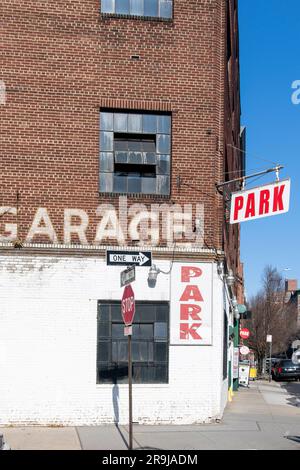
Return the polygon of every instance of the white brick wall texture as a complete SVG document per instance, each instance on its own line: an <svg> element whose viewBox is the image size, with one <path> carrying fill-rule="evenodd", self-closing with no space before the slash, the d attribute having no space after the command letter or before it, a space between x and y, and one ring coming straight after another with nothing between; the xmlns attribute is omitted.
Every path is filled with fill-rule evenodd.
<svg viewBox="0 0 300 470"><path fill-rule="evenodd" d="M117 419L121 425L128 422L128 385L96 385L97 299L120 300L123 290L120 286L120 271L125 268L107 266L104 259L88 257L36 256L30 255L0 256L0 425L94 425L113 422ZM140 423L159 424L167 423L182 424L210 422L221 417L227 398L227 381L223 381L222 371L223 363L223 287L214 265L213 334L213 346L170 346L169 359L169 384L133 385L133 420ZM135 294L137 300L170 300L170 275L159 274L155 289L149 288L147 283L148 269L140 266L136 271ZM161 260L156 263L162 270L169 270L170 262Z"/></svg>

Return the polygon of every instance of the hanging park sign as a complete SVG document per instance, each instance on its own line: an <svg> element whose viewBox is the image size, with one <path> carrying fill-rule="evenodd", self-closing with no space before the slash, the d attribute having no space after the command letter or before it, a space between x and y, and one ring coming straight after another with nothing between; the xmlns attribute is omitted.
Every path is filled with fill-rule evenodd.
<svg viewBox="0 0 300 470"><path fill-rule="evenodd" d="M241 191L232 194L231 203L230 223L233 224L265 217L282 214L289 211L290 195L290 179L285 180L259 187L254 188L249 190Z"/></svg>

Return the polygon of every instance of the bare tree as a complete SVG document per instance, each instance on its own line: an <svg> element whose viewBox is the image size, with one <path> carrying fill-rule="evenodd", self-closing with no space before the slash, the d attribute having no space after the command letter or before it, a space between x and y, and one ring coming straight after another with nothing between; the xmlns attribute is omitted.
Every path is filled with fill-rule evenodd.
<svg viewBox="0 0 300 470"><path fill-rule="evenodd" d="M266 341L267 335L272 335L272 349L275 354L282 353L286 351L295 332L295 325L293 319L293 313L291 305L285 303L284 280L276 268L269 265L265 267L262 278L262 288L260 292L250 300L252 314L252 318L249 324L251 335L249 341L249 346L255 351L260 370L262 369L263 361L266 356L269 352L269 346Z"/></svg>

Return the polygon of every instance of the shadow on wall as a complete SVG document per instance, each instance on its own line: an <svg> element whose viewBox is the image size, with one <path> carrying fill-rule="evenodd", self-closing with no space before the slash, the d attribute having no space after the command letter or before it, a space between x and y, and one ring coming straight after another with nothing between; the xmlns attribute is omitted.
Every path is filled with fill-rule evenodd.
<svg viewBox="0 0 300 470"><path fill-rule="evenodd" d="M129 450L129 444L126 439L119 425L119 419L120 415L119 410L119 387L117 383L117 377L115 376L114 375L112 393L112 397L114 413L114 422L117 429L124 443Z"/></svg>

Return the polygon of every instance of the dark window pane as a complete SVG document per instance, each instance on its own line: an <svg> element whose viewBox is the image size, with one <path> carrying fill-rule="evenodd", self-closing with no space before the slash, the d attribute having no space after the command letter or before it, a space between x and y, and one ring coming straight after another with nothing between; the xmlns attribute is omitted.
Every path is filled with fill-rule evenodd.
<svg viewBox="0 0 300 470"><path fill-rule="evenodd" d="M157 17L158 15L158 0L145 0L144 7L144 15L147 16Z"/></svg>
<svg viewBox="0 0 300 470"><path fill-rule="evenodd" d="M142 188L141 190L142 194L156 194L156 178L142 177Z"/></svg>
<svg viewBox="0 0 300 470"><path fill-rule="evenodd" d="M168 354L168 344L164 342L156 342L158 343L154 343L154 360L160 362L167 362Z"/></svg>
<svg viewBox="0 0 300 470"><path fill-rule="evenodd" d="M160 134L170 134L171 132L171 116L163 115L158 115L157 120L157 132Z"/></svg>
<svg viewBox="0 0 300 470"><path fill-rule="evenodd" d="M113 323L112 326L112 337L113 339L117 338L121 338L124 339L124 324L122 323Z"/></svg>
<svg viewBox="0 0 300 470"><path fill-rule="evenodd" d="M102 362L108 362L109 360L109 355L110 343L108 342L100 341L102 342L98 342L97 361Z"/></svg>
<svg viewBox="0 0 300 470"><path fill-rule="evenodd" d="M118 322L122 322L121 308L121 304L119 303L117 304L112 304L111 307L111 320L114 321Z"/></svg>
<svg viewBox="0 0 300 470"><path fill-rule="evenodd" d="M172 18L172 1L170 0L158 0L160 1L159 10L159 16L162 18Z"/></svg>
<svg viewBox="0 0 300 470"><path fill-rule="evenodd" d="M110 172L110 173L114 171L114 157L112 152L100 152L100 171L103 172Z"/></svg>
<svg viewBox="0 0 300 470"><path fill-rule="evenodd" d="M143 133L156 133L157 131L157 117L156 115L144 114L143 117Z"/></svg>
<svg viewBox="0 0 300 470"><path fill-rule="evenodd" d="M157 175L156 182L157 186L156 187L156 192L157 194L168 195L170 190L170 181L168 176L161 175Z"/></svg>
<svg viewBox="0 0 300 470"><path fill-rule="evenodd" d="M140 193L141 191L141 177L139 176L134 176L131 174L129 174L128 177L128 192L131 193Z"/></svg>
<svg viewBox="0 0 300 470"><path fill-rule="evenodd" d="M127 132L127 116L129 115L122 113L115 113L114 116L114 132ZM122 2L125 6L126 1L127 0L122 1ZM124 13L128 13L128 9L127 12L125 10ZM117 11L117 13L122 13L119 11Z"/></svg>
<svg viewBox="0 0 300 470"><path fill-rule="evenodd" d="M133 379L134 383L142 383L142 373L143 367L139 364L135 364L134 363L132 372L133 376Z"/></svg>
<svg viewBox="0 0 300 470"><path fill-rule="evenodd" d="M114 141L114 150L116 151L120 151L127 152L128 150L128 140L126 139L115 138Z"/></svg>
<svg viewBox="0 0 300 470"><path fill-rule="evenodd" d="M155 367L155 382L158 383L167 383L167 366L164 365L160 366L160 365Z"/></svg>
<svg viewBox="0 0 300 470"><path fill-rule="evenodd" d="M109 152L113 151L113 132L101 131L100 134L100 150L104 152L108 151Z"/></svg>
<svg viewBox="0 0 300 470"><path fill-rule="evenodd" d="M141 361L140 353L140 349L141 343L134 341L132 341L132 361L139 362Z"/></svg>
<svg viewBox="0 0 300 470"><path fill-rule="evenodd" d="M100 130L105 131L113 131L113 113L105 112L101 112L100 115Z"/></svg>
<svg viewBox="0 0 300 470"><path fill-rule="evenodd" d="M141 152L129 152L129 156L128 163L133 164L139 164L139 165L143 163L143 157Z"/></svg>
<svg viewBox="0 0 300 470"><path fill-rule="evenodd" d="M130 0L115 0L116 4L116 13L119 14L129 14L130 11L129 6Z"/></svg>
<svg viewBox="0 0 300 470"><path fill-rule="evenodd" d="M99 302L98 305L98 320L100 320L102 322L108 322L110 319L110 315L109 317L110 311L110 305L108 304L104 304Z"/></svg>
<svg viewBox="0 0 300 470"><path fill-rule="evenodd" d="M112 373L111 369L108 365L102 364L98 364L97 367L97 383L111 383L112 379Z"/></svg>
<svg viewBox="0 0 300 470"><path fill-rule="evenodd" d="M162 304L158 304L156 308L156 321L159 322L164 322L168 323L169 309L169 305L166 303L160 303Z"/></svg>
<svg viewBox="0 0 300 470"><path fill-rule="evenodd" d="M153 324L145 324L141 323L139 324L133 324L133 337L139 339L153 339Z"/></svg>
<svg viewBox="0 0 300 470"><path fill-rule="evenodd" d="M112 192L113 188L113 173L110 173L100 172L99 177L100 188L100 192Z"/></svg>
<svg viewBox="0 0 300 470"><path fill-rule="evenodd" d="M158 155L157 158L157 174L164 175L169 175L170 173L170 156L168 155Z"/></svg>
<svg viewBox="0 0 300 470"><path fill-rule="evenodd" d="M140 342L140 361L143 362L147 362L149 361L148 346L148 342Z"/></svg>
<svg viewBox="0 0 300 470"><path fill-rule="evenodd" d="M139 327L139 338L148 339L153 339L153 324L140 324Z"/></svg>
<svg viewBox="0 0 300 470"><path fill-rule="evenodd" d="M141 304L136 303L136 307L135 320L136 323L153 323L155 320L155 316L156 306L152 304L145 304L141 303Z"/></svg>
<svg viewBox="0 0 300 470"><path fill-rule="evenodd" d="M112 344L112 362L118 362L118 345L117 341L113 341Z"/></svg>
<svg viewBox="0 0 300 470"><path fill-rule="evenodd" d="M157 153L160 154L170 154L170 136L165 134L158 134L157 137Z"/></svg>
<svg viewBox="0 0 300 470"><path fill-rule="evenodd" d="M120 151L115 151L115 163L127 163L128 161L128 152Z"/></svg>
<svg viewBox="0 0 300 470"><path fill-rule="evenodd" d="M129 140L128 145L128 149L132 151L141 151L142 149L142 141L140 140Z"/></svg>
<svg viewBox="0 0 300 470"><path fill-rule="evenodd" d="M118 362L128 362L128 344L127 340L123 341L120 341L118 344Z"/></svg>
<svg viewBox="0 0 300 470"><path fill-rule="evenodd" d="M98 338L108 338L110 335L110 323L106 322L108 323L98 323Z"/></svg>
<svg viewBox="0 0 300 470"><path fill-rule="evenodd" d="M101 0L101 12L104 13L113 13L115 12L114 7L114 0Z"/></svg>
<svg viewBox="0 0 300 470"><path fill-rule="evenodd" d="M155 153L156 151L156 144L155 139L151 140L144 140L142 143L142 150L145 152L151 152Z"/></svg>
<svg viewBox="0 0 300 470"><path fill-rule="evenodd" d="M144 164L152 165L156 165L156 153L154 152L145 152L147 153L143 153L143 160Z"/></svg>
<svg viewBox="0 0 300 470"><path fill-rule="evenodd" d="M154 325L154 336L155 340L160 339L166 339L168 335L167 327L167 323L163 323L157 322Z"/></svg>
<svg viewBox="0 0 300 470"><path fill-rule="evenodd" d="M153 362L154 360L154 346L153 342L148 342L148 360L149 362Z"/></svg>
<svg viewBox="0 0 300 470"><path fill-rule="evenodd" d="M140 113L139 115L133 114L128 114L128 132L131 132L142 133L142 116ZM142 3L142 0L138 0L136 1L141 1Z"/></svg>
<svg viewBox="0 0 300 470"><path fill-rule="evenodd" d="M126 193L127 191L127 177L125 176L120 176L116 175L114 176L113 185L113 192L118 193Z"/></svg>

